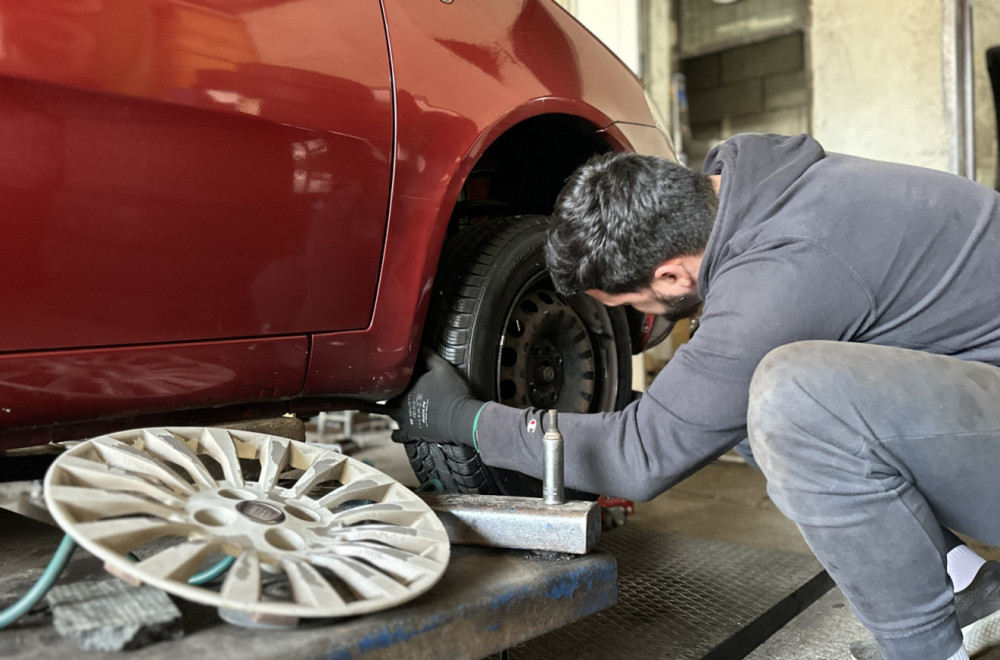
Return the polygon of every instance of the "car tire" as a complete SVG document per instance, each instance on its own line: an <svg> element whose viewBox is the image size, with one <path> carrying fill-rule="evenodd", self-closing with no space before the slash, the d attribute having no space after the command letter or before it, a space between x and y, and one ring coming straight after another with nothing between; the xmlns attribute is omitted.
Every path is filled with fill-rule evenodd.
<svg viewBox="0 0 1000 660"><path fill-rule="evenodd" d="M522 216L489 220L470 227L448 242L442 254L423 339L467 376L476 397L520 408L531 407L573 412L609 411L621 408L631 400L631 349L627 316L622 308L607 308L583 293L569 298L556 293L543 259L548 218L541 216ZM486 466L471 447L417 441L406 443L408 458L421 483L438 482L447 492L540 496L541 482L516 472ZM571 497L589 497L583 493L570 493Z"/></svg>

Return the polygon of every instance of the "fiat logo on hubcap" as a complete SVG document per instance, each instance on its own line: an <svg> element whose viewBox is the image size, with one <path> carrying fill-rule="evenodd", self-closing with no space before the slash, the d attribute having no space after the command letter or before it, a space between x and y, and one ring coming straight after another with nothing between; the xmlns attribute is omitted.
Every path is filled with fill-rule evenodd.
<svg viewBox="0 0 1000 660"><path fill-rule="evenodd" d="M276 524L281 522L285 519L285 515L281 509L269 503L251 500L247 500L239 503L236 507L238 511L246 517L256 522L264 524Z"/></svg>

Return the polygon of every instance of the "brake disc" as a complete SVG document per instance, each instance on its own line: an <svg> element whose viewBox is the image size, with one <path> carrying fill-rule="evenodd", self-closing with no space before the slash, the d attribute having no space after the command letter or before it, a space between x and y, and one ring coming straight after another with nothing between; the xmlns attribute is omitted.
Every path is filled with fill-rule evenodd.
<svg viewBox="0 0 1000 660"><path fill-rule="evenodd" d="M406 487L368 465L338 453L293 440L251 432L213 428L150 428L102 436L85 442L59 456L45 477L45 499L55 521L83 547L106 562L107 569L128 581L146 583L189 600L258 616L285 618L349 616L396 606L429 590L445 572L450 552L447 532L430 508ZM187 579L228 558L236 559L224 577L203 586L188 584Z"/></svg>

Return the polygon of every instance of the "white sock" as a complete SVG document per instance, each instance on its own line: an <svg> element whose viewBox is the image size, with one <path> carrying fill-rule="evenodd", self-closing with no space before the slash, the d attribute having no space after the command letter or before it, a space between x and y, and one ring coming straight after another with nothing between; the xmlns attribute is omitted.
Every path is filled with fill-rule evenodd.
<svg viewBox="0 0 1000 660"><path fill-rule="evenodd" d="M947 553L947 572L953 584L953 589L956 593L966 588L975 577L981 566L985 564L985 560L965 545L958 545Z"/></svg>
<svg viewBox="0 0 1000 660"><path fill-rule="evenodd" d="M969 660L969 656L963 644L957 652L945 660Z"/></svg>

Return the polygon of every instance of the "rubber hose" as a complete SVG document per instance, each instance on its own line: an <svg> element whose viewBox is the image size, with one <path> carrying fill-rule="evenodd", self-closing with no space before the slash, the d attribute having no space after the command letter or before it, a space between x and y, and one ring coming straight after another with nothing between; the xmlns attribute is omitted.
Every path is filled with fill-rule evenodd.
<svg viewBox="0 0 1000 660"><path fill-rule="evenodd" d="M20 600L10 607L0 612L0 630L17 621L34 607L54 584L70 559L77 546L71 536L65 535L55 554L41 576L27 593Z"/></svg>
<svg viewBox="0 0 1000 660"><path fill-rule="evenodd" d="M226 572L232 565L235 561L235 557L231 556L227 556L211 567L193 575L187 581L189 585L200 586L212 581ZM130 561L138 563L140 559L130 552L126 556Z"/></svg>
<svg viewBox="0 0 1000 660"><path fill-rule="evenodd" d="M207 583L222 575L231 567L235 560L234 556L227 556L213 566L205 570L195 574L188 579L188 583L192 585L199 586Z"/></svg>
<svg viewBox="0 0 1000 660"><path fill-rule="evenodd" d="M56 581L73 555L77 545L71 536L67 534L63 538L56 552L43 573L29 591L10 607L0 611L0 630L14 623L30 611L44 596ZM235 557L229 556L209 568L194 575L187 581L190 585L203 585L215 579L227 571L235 561Z"/></svg>

